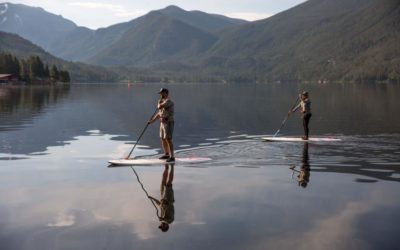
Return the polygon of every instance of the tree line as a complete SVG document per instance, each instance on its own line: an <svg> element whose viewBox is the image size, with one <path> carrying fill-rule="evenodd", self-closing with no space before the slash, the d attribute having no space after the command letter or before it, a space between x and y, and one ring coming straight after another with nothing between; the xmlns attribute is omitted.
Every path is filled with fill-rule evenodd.
<svg viewBox="0 0 400 250"><path fill-rule="evenodd" d="M31 56L25 59L20 60L11 54L3 52L0 55L0 74L11 74L15 76L20 80L28 82L46 81L57 82L62 82L67 83L71 81L69 71L59 69L56 65L50 65L43 63L39 56Z"/></svg>

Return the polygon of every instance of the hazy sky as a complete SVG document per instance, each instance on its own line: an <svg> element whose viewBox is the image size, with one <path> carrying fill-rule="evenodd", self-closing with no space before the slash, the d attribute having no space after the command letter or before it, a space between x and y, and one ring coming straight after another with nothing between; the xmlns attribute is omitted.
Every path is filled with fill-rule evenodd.
<svg viewBox="0 0 400 250"><path fill-rule="evenodd" d="M100 0L20 0L16 1L10 0L7 2L15 3L19 3L42 8L49 12L62 15L64 17L73 21L78 25L93 28L105 27L116 23L128 21L145 14L152 10L161 9L169 5L176 5L186 10L200 10L205 12L225 15L248 20L255 20L265 18L304 2L306 0L176 0L172 1L160 0L116 0L112 1Z"/></svg>

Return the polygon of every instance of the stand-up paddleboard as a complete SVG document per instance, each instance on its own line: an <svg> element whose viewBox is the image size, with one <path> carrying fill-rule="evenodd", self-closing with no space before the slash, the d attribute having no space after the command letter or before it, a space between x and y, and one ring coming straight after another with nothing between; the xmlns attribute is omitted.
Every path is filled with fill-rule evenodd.
<svg viewBox="0 0 400 250"><path fill-rule="evenodd" d="M300 137L262 137L262 139L267 141L274 142L336 142L341 141L341 139L332 137L311 137L307 140L304 140Z"/></svg>
<svg viewBox="0 0 400 250"><path fill-rule="evenodd" d="M201 157L187 157L185 158L175 158L175 162L167 162L164 160L159 159L155 158L149 158L129 159L125 159L113 160L107 161L113 166L126 166L139 165L143 166L152 165L157 165L174 164L178 164L182 163L187 164L192 164L205 162L211 160L211 158Z"/></svg>

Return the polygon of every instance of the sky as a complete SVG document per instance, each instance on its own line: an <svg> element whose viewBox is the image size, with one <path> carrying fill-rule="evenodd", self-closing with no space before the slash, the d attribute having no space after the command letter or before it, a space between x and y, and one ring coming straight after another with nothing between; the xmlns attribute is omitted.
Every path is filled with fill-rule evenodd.
<svg viewBox="0 0 400 250"><path fill-rule="evenodd" d="M7 2L15 3L19 3L35 7L41 7L47 11L56 14L73 21L78 25L94 29L105 27L118 23L129 21L145 14L153 10L165 8L166 6L175 5L187 10L198 10L210 13L226 15L230 17L239 18L251 21L266 18L306 1L304 0L208 0L177 0L173 1L161 0L116 0L112 1L100 0L21 0L13 1L13 0Z"/></svg>

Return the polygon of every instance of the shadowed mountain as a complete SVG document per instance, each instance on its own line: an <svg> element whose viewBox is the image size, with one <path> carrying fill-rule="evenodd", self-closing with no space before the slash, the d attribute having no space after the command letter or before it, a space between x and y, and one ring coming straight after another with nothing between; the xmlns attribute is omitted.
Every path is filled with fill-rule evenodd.
<svg viewBox="0 0 400 250"><path fill-rule="evenodd" d="M214 35L209 33L159 12L155 11L148 14L136 22L134 26L130 29L116 42L111 46L88 61L92 63L107 65L149 65L167 60L173 61L182 59L189 60L208 49L218 38Z"/></svg>
<svg viewBox="0 0 400 250"><path fill-rule="evenodd" d="M107 47L120 38L120 36L130 28L130 23L123 23L104 28L93 30L83 27L79 27L72 22L59 16L47 12L41 8L36 8L20 4L0 3L0 30L11 33L15 33L41 47L53 54L64 59L77 61L81 61L94 55L103 49Z"/></svg>
<svg viewBox="0 0 400 250"><path fill-rule="evenodd" d="M328 78L333 79L359 79L384 80L388 78L400 79L400 0L310 0L296 7L267 19L239 26L224 33L214 47L208 51L206 59L203 64L216 74L249 76L254 79L302 79L311 80Z"/></svg>
<svg viewBox="0 0 400 250"><path fill-rule="evenodd" d="M141 53L143 48L138 51L132 51L136 43L145 44L144 40L149 39L147 35L151 33L165 34L170 31L174 32L175 36L182 37L182 40L195 40L198 44L199 50L204 50L204 48L210 45L209 38L215 36L207 33L214 33L226 28L246 23L246 21L225 17L221 15L211 14L198 11L186 11L175 6L170 6L164 9L155 11L126 23L122 23L95 30L76 26L73 22L47 12L40 8L35 8L19 4L3 3L0 6L0 30L18 34L43 48L52 54L67 60L87 62L95 62L109 65L111 63L96 58L103 58L108 61L107 54L116 48L115 44L121 45L130 52ZM131 33L139 32L137 35L144 35L143 41L139 41L142 37L135 37L134 45L130 49L126 46L135 34ZM142 61L154 63L160 63L149 59L150 58L164 58L164 55L157 55L151 51L147 59ZM149 44L153 45L157 43L163 47L171 47L169 43L174 42L169 39L164 46L161 40ZM154 26L155 21L162 25L161 14L165 19L166 25ZM176 44L186 46L188 41L180 41L179 38ZM124 60L122 59L117 62L132 64L131 60ZM158 20L153 20L153 18L157 18L155 13L159 14ZM193 39L189 37L193 31ZM172 51L167 51L166 55ZM110 61L115 61L112 57ZM136 28L137 24L141 27Z"/></svg>
<svg viewBox="0 0 400 250"><path fill-rule="evenodd" d="M77 27L72 31L58 38L55 43L54 42L50 48L51 52L59 57L75 61L84 61L96 55L102 50L106 49L120 39L123 34L133 26L135 21L132 21L127 23L122 23L111 26L107 28L101 28L96 30L92 30L84 27Z"/></svg>
<svg viewBox="0 0 400 250"><path fill-rule="evenodd" d="M26 39L27 39L45 49L45 50L49 50L53 43L60 37L73 30L78 27L71 21L66 19L61 16L55 15L45 11L41 8L31 7L22 4L0 3L0 30L3 31L17 34Z"/></svg>
<svg viewBox="0 0 400 250"><path fill-rule="evenodd" d="M131 65L159 63L156 59L165 57L162 52L159 56L156 51L160 52L160 46L163 48L170 47L170 43L174 42L177 46L180 45L184 46L179 52L186 49L185 39L195 40L202 51L210 45L210 38L216 36L206 33L214 33L226 28L246 23L246 21L225 17L220 15L210 14L198 11L187 11L175 6L169 6L167 8L152 12L131 21L96 30L91 30L86 28L80 27L67 34L51 46L50 51L54 54L67 59L107 65L117 64L124 64ZM172 41L171 38L163 44L163 37L159 37L162 32L165 36L168 32L172 32L177 41ZM123 49L127 50L127 54L121 53L124 58L117 59L113 51L120 51ZM147 44L159 46L159 50L152 51L148 48L144 49L141 48ZM158 41L149 42L151 33L158 34L153 36ZM144 52L149 53L146 59L137 61L138 58L143 57ZM131 59L132 54L143 54L135 57ZM170 54L171 51L166 51L165 54Z"/></svg>
<svg viewBox="0 0 400 250"><path fill-rule="evenodd" d="M25 10L30 8L32 12L41 13L49 19L56 18L48 30L53 31L57 22L61 22L59 31L54 31L53 36L42 35L44 41L38 41L53 54L69 59L110 66L119 66L118 72L131 72L133 66L155 71L169 77L177 76L187 78L194 75L198 78L209 76L217 80L240 81L305 80L313 81L321 79L334 80L400 80L400 0L310 0L293 8L266 19L254 22L247 22L197 11L186 11L175 6L151 12L134 20L94 31L86 28L78 27L62 18L48 13L44 14L42 9L18 5L4 4L0 5L0 29L18 27L20 13L13 10L12 6L18 6ZM43 20L39 26L32 17L29 31L24 27L22 36L43 32ZM27 19L32 13L21 20Z"/></svg>
<svg viewBox="0 0 400 250"><path fill-rule="evenodd" d="M55 64L61 69L69 71L71 75L72 81L77 82L90 82L117 81L117 75L113 72L102 67L88 65L81 63L75 63L69 62L59 58L55 57L36 45L29 41L15 34L12 34L0 31L0 52L7 52L12 54L19 58L26 58L30 56L39 56L45 63L50 64Z"/></svg>

